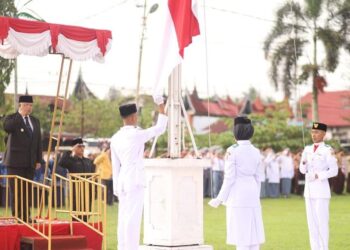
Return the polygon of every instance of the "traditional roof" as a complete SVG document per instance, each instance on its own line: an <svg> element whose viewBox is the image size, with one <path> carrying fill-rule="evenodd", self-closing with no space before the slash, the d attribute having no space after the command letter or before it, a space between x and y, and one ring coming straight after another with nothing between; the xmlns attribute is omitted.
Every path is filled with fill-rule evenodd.
<svg viewBox="0 0 350 250"><path fill-rule="evenodd" d="M96 97L90 90L87 86L85 82L82 77L82 72L80 68L78 78L75 85L72 95L76 97L79 100L87 99L91 98L96 99Z"/></svg>
<svg viewBox="0 0 350 250"><path fill-rule="evenodd" d="M326 124L331 127L350 127L350 91L345 90L343 91L336 91L320 93L319 92L318 99L319 117L319 121ZM303 97L301 99L302 104L307 105L306 110L306 116L308 120L312 121L312 94L308 93Z"/></svg>
<svg viewBox="0 0 350 250"><path fill-rule="evenodd" d="M210 125L210 132L213 133L221 133L225 132L229 130L229 128L226 123L222 120L218 120L218 121ZM204 131L209 131L209 126L205 128Z"/></svg>
<svg viewBox="0 0 350 250"><path fill-rule="evenodd" d="M239 111L238 106L232 101L230 97L223 99L216 96L210 100L202 99L199 98L195 87L192 94L186 94L186 102L189 109L193 111L195 115L202 116L208 116L206 115L217 117L233 117L238 115Z"/></svg>

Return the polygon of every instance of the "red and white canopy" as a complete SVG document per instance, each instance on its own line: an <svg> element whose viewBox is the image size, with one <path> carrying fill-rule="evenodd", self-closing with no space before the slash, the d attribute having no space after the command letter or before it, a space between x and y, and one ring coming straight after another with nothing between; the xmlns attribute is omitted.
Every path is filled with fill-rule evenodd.
<svg viewBox="0 0 350 250"><path fill-rule="evenodd" d="M9 59L16 58L19 54L39 56L44 56L48 54L51 47L54 52L61 53L74 60L85 60L92 59L99 62L103 61L105 55L111 47L112 39L111 31L107 30L99 30L80 27L56 24L12 18L0 16L0 56Z"/></svg>

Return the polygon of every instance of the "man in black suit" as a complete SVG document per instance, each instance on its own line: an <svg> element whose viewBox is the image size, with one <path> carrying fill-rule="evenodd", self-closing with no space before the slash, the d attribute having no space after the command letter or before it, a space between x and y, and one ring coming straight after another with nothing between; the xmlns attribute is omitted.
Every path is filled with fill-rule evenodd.
<svg viewBox="0 0 350 250"><path fill-rule="evenodd" d="M42 149L40 124L39 120L31 115L32 111L32 106L33 100L32 96L25 95L19 97L19 107L18 112L6 116L4 122L4 129L7 133L6 149L3 162L7 169L7 174L20 176L29 180L33 180L35 168L40 168L40 163L42 159ZM30 222L31 186L28 184L28 189L23 181L23 186L18 180L17 199L18 201L17 214L23 221ZM13 179L10 179L11 203L12 211L12 215L15 216L15 183ZM28 201L26 195L28 191Z"/></svg>

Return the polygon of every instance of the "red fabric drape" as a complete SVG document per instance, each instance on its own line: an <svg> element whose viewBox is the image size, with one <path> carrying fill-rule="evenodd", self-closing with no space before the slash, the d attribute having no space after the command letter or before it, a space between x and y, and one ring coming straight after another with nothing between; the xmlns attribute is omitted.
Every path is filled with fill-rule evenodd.
<svg viewBox="0 0 350 250"><path fill-rule="evenodd" d="M103 55L105 54L108 41L108 39L112 39L111 31L107 30L99 30L86 28L82 27L65 25L56 24L52 24L44 22L27 20L6 17L0 16L0 40L2 41L7 38L9 29L10 28L18 32L27 33L41 33L45 31L50 30L52 43L54 50L57 44L58 37L59 33L70 39L83 42L88 42L97 39L98 46L100 49Z"/></svg>
<svg viewBox="0 0 350 250"><path fill-rule="evenodd" d="M192 41L192 37L200 34L199 23L192 10L192 0L186 0L182 1L174 0L168 0L168 4L169 8L175 28L177 36L179 47L179 52L182 57L184 57L184 50Z"/></svg>

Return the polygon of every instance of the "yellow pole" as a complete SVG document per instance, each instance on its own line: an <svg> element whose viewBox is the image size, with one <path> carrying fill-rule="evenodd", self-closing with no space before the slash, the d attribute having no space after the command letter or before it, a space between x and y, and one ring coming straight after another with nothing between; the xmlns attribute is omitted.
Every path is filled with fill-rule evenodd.
<svg viewBox="0 0 350 250"><path fill-rule="evenodd" d="M15 185L15 215L16 221L17 223L18 215L18 185L19 187L18 182L17 176L15 179L14 177Z"/></svg>
<svg viewBox="0 0 350 250"><path fill-rule="evenodd" d="M46 182L46 180L48 176L48 170L50 155L52 146L52 142L55 124L56 122L56 117L58 102L60 91L62 79L64 64L64 56L62 53L61 58L61 63L59 77L56 94L54 106L54 109L52 118L50 132L48 149L47 153L47 157L45 165L45 169L43 183L44 185ZM39 217L41 217L43 202L42 195L39 210ZM46 194L41 194L44 195Z"/></svg>
<svg viewBox="0 0 350 250"><path fill-rule="evenodd" d="M7 217L8 214L8 205L9 191L9 178L6 178L6 199L5 204L6 202L5 213Z"/></svg>
<svg viewBox="0 0 350 250"><path fill-rule="evenodd" d="M70 203L69 206L70 204L69 212L71 221L70 222L70 234L73 235L73 219L72 215L73 205L73 186L72 177L73 176L69 175L69 187L70 185L69 192L69 199Z"/></svg>
<svg viewBox="0 0 350 250"><path fill-rule="evenodd" d="M70 59L69 66L65 90L65 94L63 100L62 108L61 112L59 128L57 139L57 142L55 152L55 156L53 168L52 172L53 174L56 172L57 160L58 148L60 145L61 135L62 131L62 127L64 118L64 114L66 106L66 103L68 92L70 78L72 66L72 59ZM53 181L51 187L55 186L55 184Z"/></svg>
<svg viewBox="0 0 350 250"><path fill-rule="evenodd" d="M72 59L69 59L69 67L66 84L65 93L63 100L62 108L61 112L59 128L57 139L57 142L55 150L55 154L54 163L52 171L52 173L53 175L56 171L57 161L58 149L60 145L61 135L62 131L62 127L64 116L65 109L66 105L66 101L68 93L68 90L71 72L72 66ZM55 187L55 183L53 178L51 184L51 189ZM55 198L56 200L56 197Z"/></svg>
<svg viewBox="0 0 350 250"><path fill-rule="evenodd" d="M51 246L52 240L51 236L52 234L52 223L51 225L52 217L52 188L50 188L49 191L48 209L48 250L51 250Z"/></svg>
<svg viewBox="0 0 350 250"><path fill-rule="evenodd" d="M50 156L52 145L52 141L54 130L55 125L56 121L56 115L60 90L62 79L64 63L64 56L62 53L61 58L61 65L60 70L59 77L56 94L54 106L53 117L52 117L50 133L49 142L47 153L47 158L45 166L44 179L44 185L48 174L48 169Z"/></svg>
<svg viewBox="0 0 350 250"><path fill-rule="evenodd" d="M57 209L57 189L56 185L53 185L52 187L54 190L54 202L55 214L56 219L57 217L57 211L56 213ZM57 184L55 183L57 183L56 180L56 176L54 172L52 173L52 177L53 183Z"/></svg>
<svg viewBox="0 0 350 250"><path fill-rule="evenodd" d="M108 235L106 233L107 229L106 231L107 222L106 218L107 212L107 199L106 188L105 186L103 187L104 191L104 197L103 202L104 206L103 223L102 229L103 231L104 250L108 249L107 248L106 236Z"/></svg>

